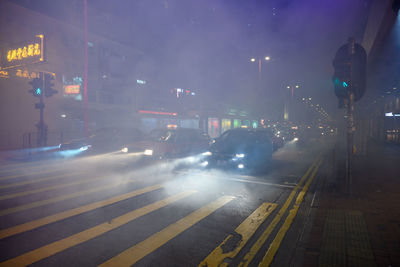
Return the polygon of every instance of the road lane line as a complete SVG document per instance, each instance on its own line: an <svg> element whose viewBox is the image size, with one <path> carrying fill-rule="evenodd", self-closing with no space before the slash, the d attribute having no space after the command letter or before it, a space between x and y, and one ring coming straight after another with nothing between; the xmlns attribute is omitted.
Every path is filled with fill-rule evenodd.
<svg viewBox="0 0 400 267"><path fill-rule="evenodd" d="M246 254L241 261L238 266L243 267L241 266L248 267L251 262L261 247L265 242L268 238L285 213L291 203L299 188L307 178L311 172L314 167L318 166L321 157L319 155L314 162L308 169L294 189L291 192L289 196L277 214L272 221L257 240Z"/></svg>
<svg viewBox="0 0 400 267"><path fill-rule="evenodd" d="M22 182L13 183L4 185L0 185L0 189L2 189L16 187L31 184L47 181L55 179L62 177L66 177L76 175L82 174L85 172L75 172L71 173L66 173L58 175L42 178L30 180Z"/></svg>
<svg viewBox="0 0 400 267"><path fill-rule="evenodd" d="M258 266L260 267L265 266L269 266L271 263L286 233L290 227L293 221L297 214L299 208L309 187L315 176L321 164L321 160L320 163L314 170L310 177L307 181L302 190L298 195L296 199L295 203L293 207L289 212L289 213L274 239L271 243L269 248L261 261Z"/></svg>
<svg viewBox="0 0 400 267"><path fill-rule="evenodd" d="M225 259L233 259L240 251L244 247L248 241L253 235L258 228L274 210L278 204L272 203L263 203L235 229L235 235L239 235L240 239L238 239L233 247L226 249L223 248L228 243L230 239L235 238L234 235L230 234L226 237L224 241L209 254L199 265L199 267L214 266L228 266L228 263L224 262ZM229 250L225 252L224 250Z"/></svg>
<svg viewBox="0 0 400 267"><path fill-rule="evenodd" d="M205 218L215 211L231 201L236 197L230 196L223 196L186 216L175 223L170 225L162 230L139 243L129 248L116 256L101 264L98 266L130 266L174 238L181 233Z"/></svg>
<svg viewBox="0 0 400 267"><path fill-rule="evenodd" d="M60 170L54 170L38 172L24 174L12 175L0 177L0 181L5 180L17 178L22 177L27 177L40 175L45 174L57 172L63 171L63 169L58 169Z"/></svg>
<svg viewBox="0 0 400 267"><path fill-rule="evenodd" d="M146 193L157 190L163 188L163 186L159 184L136 190L120 195L96 202L85 205L77 208L75 208L51 215L32 221L22 224L11 227L6 229L0 230L0 239L1 239L24 232L35 229L42 226L52 223L74 216L99 208L107 206L130 198Z"/></svg>
<svg viewBox="0 0 400 267"><path fill-rule="evenodd" d="M21 205L6 209L0 210L0 216L2 216L17 212L26 210L50 204L56 203L61 201L78 197L88 194L97 192L127 184L135 182L137 182L137 180L127 180L129 181L120 182L116 184L110 184L103 186L96 187L86 190L75 192L73 193L47 199L33 202L27 204Z"/></svg>
<svg viewBox="0 0 400 267"><path fill-rule="evenodd" d="M152 212L195 193L197 191L188 190L158 201L115 218L108 222L103 223L96 226L75 234L68 237L44 246L26 253L19 256L0 263L0 266L26 266L53 255L69 248L90 240L112 230L117 228L151 212Z"/></svg>
<svg viewBox="0 0 400 267"><path fill-rule="evenodd" d="M41 192L49 191L51 190L63 188L71 186L78 185L95 181L103 179L107 176L105 175L103 176L102 176L90 179L81 180L73 182L62 184L35 189L27 191L20 192L11 194L3 195L0 196L0 200L3 200L17 197L29 195Z"/></svg>
<svg viewBox="0 0 400 267"><path fill-rule="evenodd" d="M16 170L20 170L22 168L39 168L38 164L37 162L33 162L27 163L29 162L24 162L22 163L17 163L5 164L7 165L0 166L0 174L4 172L11 172Z"/></svg>
<svg viewBox="0 0 400 267"><path fill-rule="evenodd" d="M265 185L273 186L278 187L290 188L294 188L296 186L294 185L287 185L274 183L264 182L265 181L252 180L242 179L238 178L228 177L226 178L222 177L218 179L221 179L235 181L239 182L250 183Z"/></svg>

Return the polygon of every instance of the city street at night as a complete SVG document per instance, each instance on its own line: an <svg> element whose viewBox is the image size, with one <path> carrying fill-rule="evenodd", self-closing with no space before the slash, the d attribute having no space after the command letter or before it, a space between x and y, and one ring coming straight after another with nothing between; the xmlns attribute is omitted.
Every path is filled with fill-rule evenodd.
<svg viewBox="0 0 400 267"><path fill-rule="evenodd" d="M39 266L254 267L394 267L400 265L400 0L56 0L0 0L0 266Z"/></svg>

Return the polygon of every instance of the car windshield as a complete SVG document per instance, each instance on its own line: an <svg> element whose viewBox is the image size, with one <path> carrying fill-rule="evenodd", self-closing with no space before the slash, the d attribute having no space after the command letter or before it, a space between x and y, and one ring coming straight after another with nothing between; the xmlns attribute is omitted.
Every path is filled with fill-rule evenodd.
<svg viewBox="0 0 400 267"><path fill-rule="evenodd" d="M229 144L229 145L242 144L247 144L258 143L263 141L264 142L268 139L268 135L267 132L249 131L228 131L221 135L221 136L218 141L222 143Z"/></svg>

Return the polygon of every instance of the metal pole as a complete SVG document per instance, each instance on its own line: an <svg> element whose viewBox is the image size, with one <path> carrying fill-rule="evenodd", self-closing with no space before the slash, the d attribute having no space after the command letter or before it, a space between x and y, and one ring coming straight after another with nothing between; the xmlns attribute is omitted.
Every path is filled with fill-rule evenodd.
<svg viewBox="0 0 400 267"><path fill-rule="evenodd" d="M40 113L39 130L39 139L38 146L42 146L44 142L43 138L44 132L44 121L43 106L43 94L41 94L40 99L40 105L41 105L40 109Z"/></svg>
<svg viewBox="0 0 400 267"><path fill-rule="evenodd" d="M347 138L347 168L346 172L347 182L347 193L351 195L352 175L353 151L354 126L354 115L353 117L354 109L354 93L350 93L349 98L349 100L347 112L348 121Z"/></svg>
<svg viewBox="0 0 400 267"><path fill-rule="evenodd" d="M84 124L85 134L88 135L88 128L89 130L88 123L88 101L87 88L88 68L88 55L87 46L88 48L87 42L88 44L87 37L87 0L84 0Z"/></svg>
<svg viewBox="0 0 400 267"><path fill-rule="evenodd" d="M352 173L353 153L353 149L354 127L354 94L353 90L352 71L352 59L354 54L355 48L355 42L354 38L349 38L349 51L348 51L350 58L350 81L348 98L347 113L347 140L346 175L346 193L351 195L352 191L351 189L352 185Z"/></svg>
<svg viewBox="0 0 400 267"><path fill-rule="evenodd" d="M40 74L40 78L42 82L40 89L42 90L40 94L39 102L40 118L39 122L37 126L38 133L37 136L37 146L39 147L43 146L44 142L44 111L43 113L44 105L43 99L44 83L44 76L42 72Z"/></svg>

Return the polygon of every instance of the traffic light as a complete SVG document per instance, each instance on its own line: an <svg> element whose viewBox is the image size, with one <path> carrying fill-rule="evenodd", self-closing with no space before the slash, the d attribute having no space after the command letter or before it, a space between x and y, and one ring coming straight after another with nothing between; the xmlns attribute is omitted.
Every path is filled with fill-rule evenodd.
<svg viewBox="0 0 400 267"><path fill-rule="evenodd" d="M333 77L333 81L335 88L335 92L336 96L340 99L342 98L346 98L348 96L348 92L350 89L351 75L351 71L350 64L344 63L334 63L335 70L334 73Z"/></svg>
<svg viewBox="0 0 400 267"><path fill-rule="evenodd" d="M58 91L54 89L54 74L49 73L45 73L44 76L44 95L47 97L49 97L56 93L58 93Z"/></svg>
<svg viewBox="0 0 400 267"><path fill-rule="evenodd" d="M41 97L43 94L43 82L42 78L36 78L29 82L29 83L32 87L31 91L30 89L29 92L35 97Z"/></svg>
<svg viewBox="0 0 400 267"><path fill-rule="evenodd" d="M335 89L335 93L338 98L341 99L347 98L350 89L351 77L351 59L348 53L348 48L346 44L340 48L337 52L334 59L333 63L334 69L334 74L332 78L334 85Z"/></svg>
<svg viewBox="0 0 400 267"><path fill-rule="evenodd" d="M366 53L363 47L355 42L354 47L354 51L352 55L349 55L349 44L342 45L337 52L333 61L334 70L334 74L332 78L334 84L336 97L337 96L341 102L341 100L348 98L350 92L354 93L354 101L357 101L364 95L366 87L366 70L367 58Z"/></svg>

